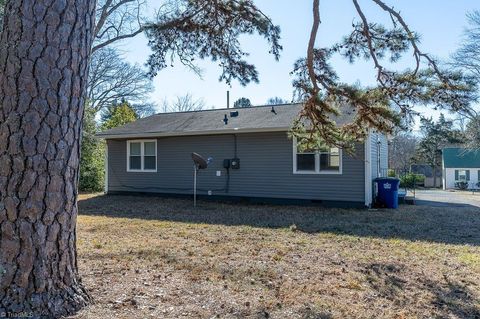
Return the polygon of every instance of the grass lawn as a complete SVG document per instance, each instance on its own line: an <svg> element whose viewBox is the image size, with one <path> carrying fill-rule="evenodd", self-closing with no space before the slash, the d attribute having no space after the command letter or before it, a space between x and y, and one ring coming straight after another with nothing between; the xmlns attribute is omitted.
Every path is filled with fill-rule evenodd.
<svg viewBox="0 0 480 319"><path fill-rule="evenodd" d="M196 211L189 200L146 197L81 195L79 204L78 233L79 266L83 281L96 302L78 314L76 318L314 318L480 318L480 210L476 208L439 208L404 206L399 210L357 210L286 206L248 205L201 202Z"/></svg>

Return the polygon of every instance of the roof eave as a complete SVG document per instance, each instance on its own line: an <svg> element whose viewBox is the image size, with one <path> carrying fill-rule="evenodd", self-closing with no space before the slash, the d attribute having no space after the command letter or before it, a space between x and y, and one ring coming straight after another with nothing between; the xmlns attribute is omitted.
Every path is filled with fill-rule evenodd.
<svg viewBox="0 0 480 319"><path fill-rule="evenodd" d="M117 139L140 138L165 137L186 136L213 135L231 134L250 133L278 132L286 131L290 130L290 127L278 127L274 128L264 128L244 129L240 129L236 128L224 130L208 130L202 131L180 132L156 132L134 133L107 134L101 134L103 133L96 134L97 137L105 139Z"/></svg>

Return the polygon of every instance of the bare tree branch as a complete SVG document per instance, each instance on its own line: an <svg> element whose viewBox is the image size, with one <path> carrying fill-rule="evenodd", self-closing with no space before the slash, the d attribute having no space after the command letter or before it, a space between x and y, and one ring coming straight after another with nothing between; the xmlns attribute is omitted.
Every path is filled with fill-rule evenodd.
<svg viewBox="0 0 480 319"><path fill-rule="evenodd" d="M88 79L87 96L90 107L96 112L102 112L109 106L117 102L127 99L135 110L140 116L148 114L153 111L153 106L149 99L149 95L153 90L153 86L150 78L146 75L146 71L137 65L132 65L123 61L121 57L114 48L103 48L96 52L91 59L90 71Z"/></svg>
<svg viewBox="0 0 480 319"><path fill-rule="evenodd" d="M203 99L194 99L190 92L182 96L177 96L174 102L169 104L167 100L164 100L162 104L161 109L163 113L174 112L178 112L199 111L205 109L205 103Z"/></svg>
<svg viewBox="0 0 480 319"><path fill-rule="evenodd" d="M146 6L145 0L102 0L98 2L97 16L95 30L95 40L92 49L92 53L93 53L101 49L126 39L132 38L143 32L145 29L144 25L149 21L143 16L143 12Z"/></svg>
<svg viewBox="0 0 480 319"><path fill-rule="evenodd" d="M145 30L143 27L132 33L120 35L109 39L104 42L101 43L93 46L92 49L92 53L96 52L96 51L101 49L112 44L116 42L130 38L132 38L143 32Z"/></svg>

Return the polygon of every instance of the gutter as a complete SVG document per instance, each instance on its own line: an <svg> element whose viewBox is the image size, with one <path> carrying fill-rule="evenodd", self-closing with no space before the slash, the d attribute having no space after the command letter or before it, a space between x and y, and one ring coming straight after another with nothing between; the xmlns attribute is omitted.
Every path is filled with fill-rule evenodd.
<svg viewBox="0 0 480 319"><path fill-rule="evenodd" d="M160 137L190 136L211 135L233 134L246 133L253 133L276 132L289 131L291 127L277 127L275 128L266 128L244 129L240 129L236 128L225 130L214 130L200 131L178 132L156 132L134 133L130 133L124 134L120 133L116 134L104 134L100 133L96 134L96 137L107 139L114 139L137 138Z"/></svg>

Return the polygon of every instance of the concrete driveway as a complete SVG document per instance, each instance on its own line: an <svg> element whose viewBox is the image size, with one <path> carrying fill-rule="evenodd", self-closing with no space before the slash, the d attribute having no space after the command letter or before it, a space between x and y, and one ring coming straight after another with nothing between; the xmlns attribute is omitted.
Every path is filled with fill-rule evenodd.
<svg viewBox="0 0 480 319"><path fill-rule="evenodd" d="M417 205L427 206L442 207L470 207L474 206L480 208L480 192L475 193L464 191L447 191L436 189L429 189L425 190L416 190L415 197L416 198L415 203ZM413 193L409 191L408 195L409 197L413 195Z"/></svg>

